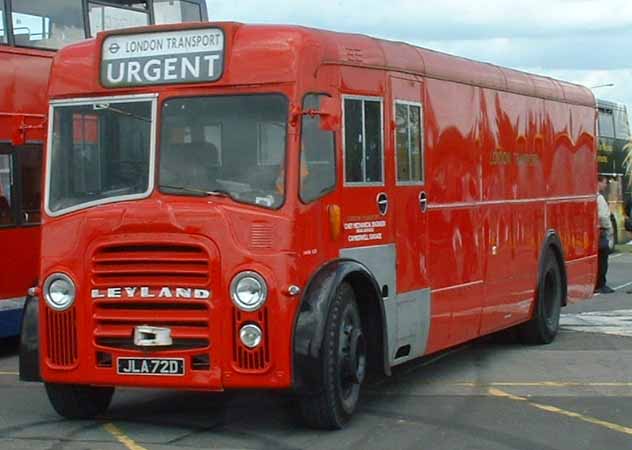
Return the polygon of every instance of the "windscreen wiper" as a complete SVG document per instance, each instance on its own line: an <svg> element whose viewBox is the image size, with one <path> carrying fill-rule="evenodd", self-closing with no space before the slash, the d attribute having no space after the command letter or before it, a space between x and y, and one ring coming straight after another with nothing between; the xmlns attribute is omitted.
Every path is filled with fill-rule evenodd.
<svg viewBox="0 0 632 450"><path fill-rule="evenodd" d="M151 118L149 118L135 114L125 110L111 106L109 103L99 103L93 105L93 110L98 111L106 110L113 112L117 114L122 115L146 122L151 124Z"/></svg>
<svg viewBox="0 0 632 450"><path fill-rule="evenodd" d="M189 187L181 186L163 185L159 185L160 188L194 195L202 197L210 196L214 196L231 197L231 195L228 191L222 190L215 190L207 191L200 189Z"/></svg>

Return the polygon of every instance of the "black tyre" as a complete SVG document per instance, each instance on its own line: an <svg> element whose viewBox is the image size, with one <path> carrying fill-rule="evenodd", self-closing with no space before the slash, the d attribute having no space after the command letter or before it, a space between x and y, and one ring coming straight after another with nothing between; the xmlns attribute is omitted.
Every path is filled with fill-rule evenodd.
<svg viewBox="0 0 632 450"><path fill-rule="evenodd" d="M562 277L559 264L552 250L548 249L544 255L544 262L541 274L540 273L536 295L537 301L533 318L528 322L522 325L519 330L521 340L524 344L531 345L539 345L548 344L552 342L558 334L563 293Z"/></svg>
<svg viewBox="0 0 632 450"><path fill-rule="evenodd" d="M63 384L45 383L46 392L53 407L58 414L69 419L90 419L105 412L109 406L114 392L114 387L98 387L79 385Z"/></svg>
<svg viewBox="0 0 632 450"><path fill-rule="evenodd" d="M353 290L349 284L343 283L338 288L328 314L322 350L322 377L324 381L321 393L314 395L304 396L299 399L302 416L306 424L311 427L321 429L340 429L350 420L358 403L361 385L365 377L367 366L367 345L362 329L361 319Z"/></svg>

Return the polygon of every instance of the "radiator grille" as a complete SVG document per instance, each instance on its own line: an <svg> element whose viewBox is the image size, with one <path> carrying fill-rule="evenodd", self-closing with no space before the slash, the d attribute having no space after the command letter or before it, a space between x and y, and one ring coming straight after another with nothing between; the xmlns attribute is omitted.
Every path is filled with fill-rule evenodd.
<svg viewBox="0 0 632 450"><path fill-rule="evenodd" d="M77 336L76 333L76 313L74 308L61 312L54 311L46 308L47 332L47 357L50 364L63 368L73 367L78 362Z"/></svg>
<svg viewBox="0 0 632 450"><path fill-rule="evenodd" d="M149 286L162 285L177 285L197 287L203 287L209 283L210 275L209 256L206 250L201 246L184 244L172 245L150 244L132 244L122 245L118 244L101 247L94 254L92 260L92 274L94 286L131 285L137 286L140 284Z"/></svg>
<svg viewBox="0 0 632 450"><path fill-rule="evenodd" d="M134 330L136 326L146 325L169 328L173 341L173 345L157 348L163 350L188 349L205 348L209 346L209 315L208 306L205 301L181 300L174 301L166 300L161 302L137 300L125 301L97 301L94 305L94 317L95 326L94 330L95 342L99 345L104 347L124 349L146 349L146 347L136 347L133 341Z"/></svg>
<svg viewBox="0 0 632 450"><path fill-rule="evenodd" d="M117 286L169 287L174 294L177 288L208 288L211 277L211 263L208 252L203 246L194 244L135 243L127 244L118 243L99 247L92 257L92 274L94 288L105 288ZM188 298L163 298L158 299L154 298L141 298L101 299L93 301L94 340L97 345L110 348L147 350L147 347L136 347L133 342L133 334L136 326L146 325L170 328L173 341L173 346L156 348L162 350L189 349L207 348L209 344L209 310L208 301Z"/></svg>
<svg viewBox="0 0 632 450"><path fill-rule="evenodd" d="M233 362L236 368L242 371L264 371L270 366L270 358L268 328L268 313L265 307L255 313L245 313L234 308L233 333ZM255 323L260 327L263 333L263 340L260 346L254 349L250 349L242 344L239 335L239 331L244 324Z"/></svg>

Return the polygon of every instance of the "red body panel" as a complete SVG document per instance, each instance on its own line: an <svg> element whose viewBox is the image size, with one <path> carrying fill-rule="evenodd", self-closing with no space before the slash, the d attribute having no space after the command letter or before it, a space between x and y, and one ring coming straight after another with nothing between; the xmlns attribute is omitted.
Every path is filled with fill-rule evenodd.
<svg viewBox="0 0 632 450"><path fill-rule="evenodd" d="M168 97L249 93L281 92L298 106L307 92L327 92L342 104L343 95L382 99L384 182L369 186L345 186L343 133L336 133L338 183L334 190L313 203L303 204L298 197L300 129L288 126L286 201L280 210L271 211L221 198L175 197L154 192L143 200L99 206L43 220L41 279L58 270L71 274L78 287L78 300L65 327L77 344L65 368L50 362L60 344L46 331L53 318L42 320L42 374L46 381L207 389L238 387L290 387L292 383L292 339L300 298L285 294L289 285L304 287L321 266L339 257L341 250L383 245L396 247L397 295L427 289L432 297L426 353L431 353L499 329L523 322L531 318L543 241L548 230L555 230L562 241L571 302L591 294L596 269L596 151L594 98L584 88L408 46L357 35L347 35L295 27L245 25L222 22L226 37L224 77L212 84L147 87L132 89L103 89L99 83L100 49L105 35L60 51L53 66L50 93L53 99L149 93L159 93L159 107ZM178 378L118 376L113 368L97 368L96 353L101 351L116 356L148 356L136 350L117 350L96 341L103 335L131 332L123 325L107 328L123 317L100 316L100 301L90 299L91 288L108 288L97 277L98 248L103 245L165 245L170 244L197 246L209 256L208 278L199 285L214 292L202 311L173 317L194 322L206 314L209 346L180 352L155 352L151 355L188 357L201 353L210 354L211 368ZM270 356L263 368L245 369L235 366L237 324L249 319L237 316L227 292L232 277L241 270L256 270L267 278L271 290L264 316L251 319L267 322L266 348ZM398 99L422 104L424 121L425 182L418 185L397 185L395 164L393 102ZM343 225L370 221L379 231L369 242L351 239L356 231ZM341 207L343 228L339 237L328 214L332 206ZM375 198L384 192L392 199L387 214L379 215ZM421 213L418 202L420 192L427 193L428 209ZM252 239L254 230L266 236L264 248ZM141 273L132 285L152 285ZM156 285L177 283L165 275ZM151 320L140 313L129 321ZM199 336L185 326L178 332Z"/></svg>
<svg viewBox="0 0 632 450"><path fill-rule="evenodd" d="M0 44L0 144L5 144L3 149L18 154L22 143L42 143L45 138L45 128L44 123L47 110L47 90L49 74L53 52L30 49L16 49ZM27 289L33 286L38 276L38 262L40 238L39 226L14 227L0 227L0 243L3 250L0 256L0 299L12 298L25 296ZM14 147L12 143L21 144Z"/></svg>

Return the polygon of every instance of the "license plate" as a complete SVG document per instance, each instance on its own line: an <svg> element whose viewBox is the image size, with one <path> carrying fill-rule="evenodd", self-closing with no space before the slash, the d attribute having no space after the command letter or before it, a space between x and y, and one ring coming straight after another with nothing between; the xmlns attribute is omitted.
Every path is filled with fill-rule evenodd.
<svg viewBox="0 0 632 450"><path fill-rule="evenodd" d="M117 358L117 373L120 375L147 375L170 376L184 376L184 359L180 358Z"/></svg>

